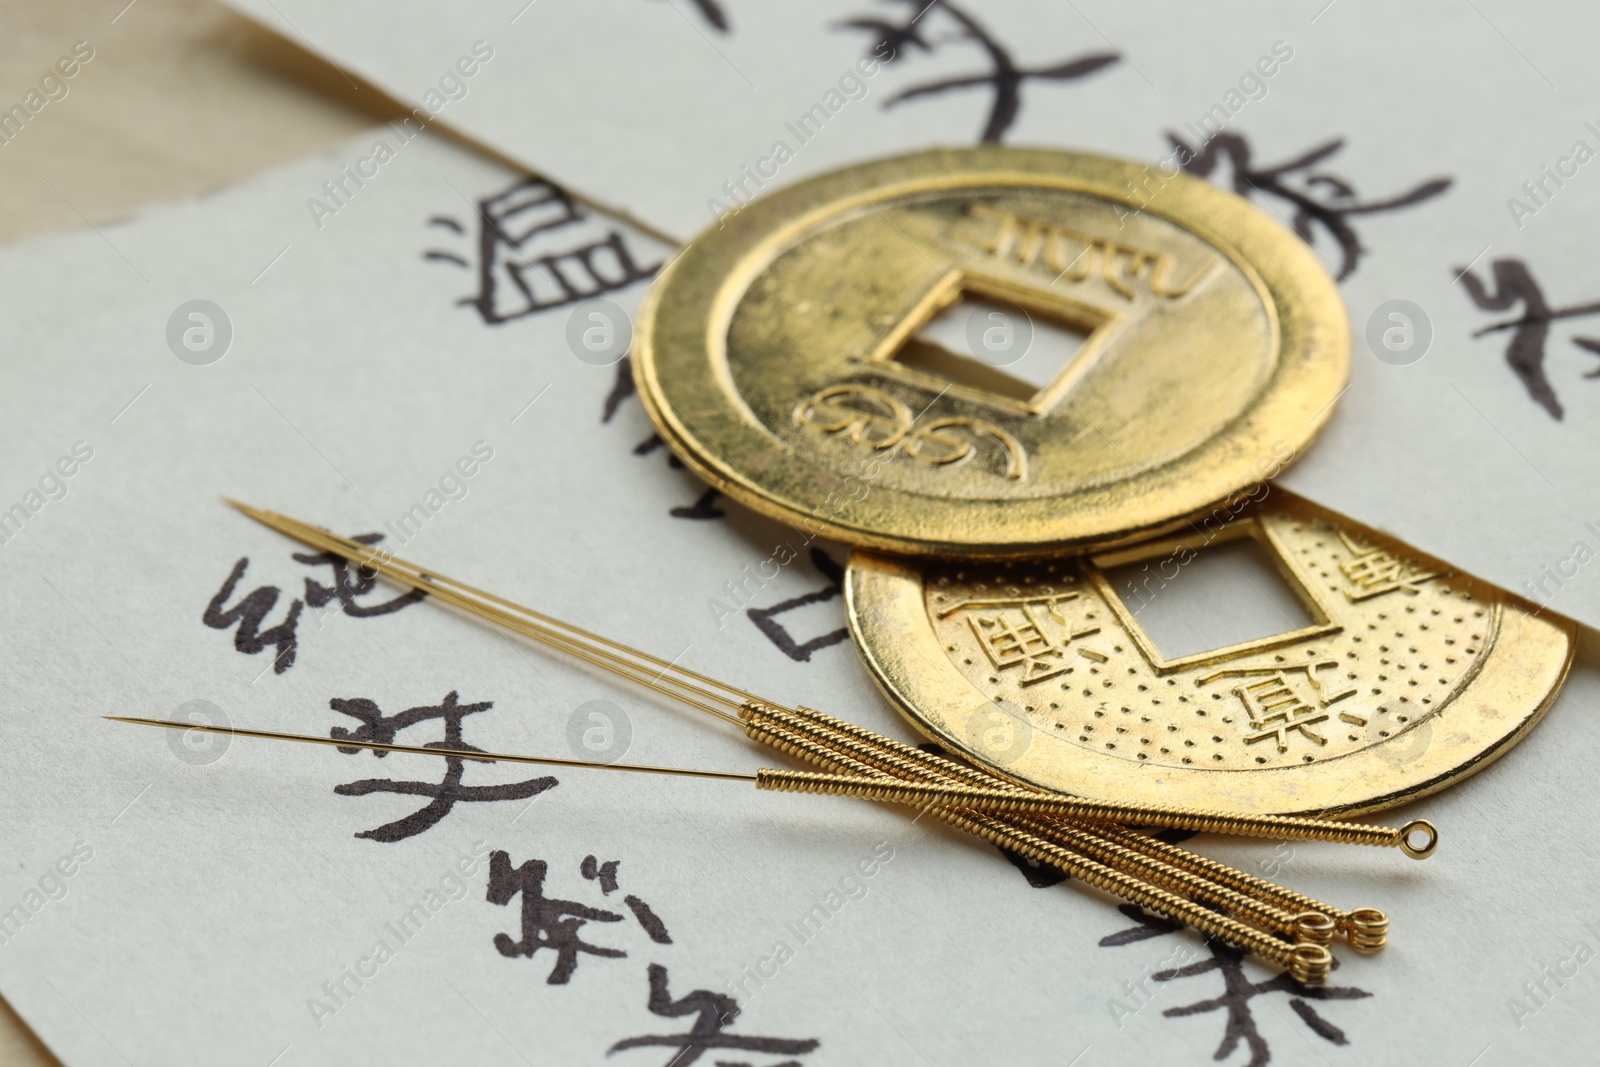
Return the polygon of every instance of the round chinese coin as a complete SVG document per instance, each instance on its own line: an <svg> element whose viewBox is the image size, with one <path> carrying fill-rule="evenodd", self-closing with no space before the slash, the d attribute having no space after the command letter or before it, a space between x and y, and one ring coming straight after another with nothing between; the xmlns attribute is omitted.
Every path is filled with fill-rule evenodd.
<svg viewBox="0 0 1600 1067"><path fill-rule="evenodd" d="M848 618L860 653L882 689L921 732L1006 777L1038 787L1094 798L1243 812L1316 815L1381 809L1430 793L1485 766L1526 734L1547 710L1569 670L1575 626L1326 510L1275 489L1263 504L1234 510L1225 506L1179 534L1103 552L1028 561L899 560L857 551L845 578ZM1241 614L1225 583L1211 582L1200 602L1181 601L1172 584L1209 551L1229 547L1263 553L1266 571L1236 583L1242 601L1265 596L1261 581L1280 578L1287 600L1268 632L1226 633ZM1200 642L1175 648L1173 641L1191 636Z"/></svg>
<svg viewBox="0 0 1600 1067"><path fill-rule="evenodd" d="M986 147L932 151L868 163L810 179L749 204L691 242L660 276L641 310L634 370L639 391L664 438L710 484L764 514L849 543L903 553L1001 556L1081 547L1158 533L1279 472L1316 433L1348 379L1348 326L1334 284L1301 241L1241 199L1188 176L1112 159L1066 152Z"/></svg>

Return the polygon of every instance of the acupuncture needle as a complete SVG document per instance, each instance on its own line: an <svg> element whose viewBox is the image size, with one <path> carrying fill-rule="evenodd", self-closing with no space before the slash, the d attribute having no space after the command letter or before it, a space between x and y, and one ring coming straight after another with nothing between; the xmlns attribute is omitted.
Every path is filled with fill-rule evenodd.
<svg viewBox="0 0 1600 1067"><path fill-rule="evenodd" d="M1148 825L1255 836L1327 840L1401 848L1409 857L1424 858L1437 846L1437 831L1423 819L1396 828L1288 816L1248 815L1137 804L1111 804L1031 790L906 782L883 782L855 777L764 769L754 777L759 789L841 795L916 806L957 806L972 810ZM742 727L742 720L705 702L712 701L739 711L752 704L765 704L786 711L793 710L751 695L746 691L410 563L395 556L278 513L228 500L229 504L263 524L403 584L430 592L443 600ZM1412 834L1421 833L1423 844L1414 844Z"/></svg>
<svg viewBox="0 0 1600 1067"><path fill-rule="evenodd" d="M304 540L303 534L332 543L334 552L382 574L384 568L376 562L381 561L411 572L409 579L396 574L390 576L414 588L435 591L441 583L459 592L494 605L502 610L531 618L547 626L644 661L664 672L673 672L733 695L737 700L728 702L736 705L755 698L754 694L671 661L665 660L468 584L424 569L394 556L279 513L256 508L224 497L227 503L260 522L278 530Z"/></svg>
<svg viewBox="0 0 1600 1067"><path fill-rule="evenodd" d="M209 724L131 716L105 715L104 719L139 725L248 738L314 744L333 747L457 758L486 762L518 763L714 779L755 783L759 779L756 774L623 763L609 763L561 757L489 752L476 750L401 744Z"/></svg>
<svg viewBox="0 0 1600 1067"><path fill-rule="evenodd" d="M1400 828L1282 816L1259 816L1125 804L1112 804L1029 790L878 779L851 775L761 768L755 774L589 761L558 757L477 752L473 750L413 746L127 716L105 716L110 719L137 724L274 740L491 761L530 763L751 782L760 790L842 796L921 807L955 807L973 811L1066 817L1084 821L1126 823L1279 838L1326 840L1430 852L1438 839L1431 825L1419 820ZM1414 846L1407 838L1414 830L1428 834L1426 846Z"/></svg>
<svg viewBox="0 0 1600 1067"><path fill-rule="evenodd" d="M388 554L371 551L369 547L278 514L229 500L230 504L266 525L413 588L425 591L481 617L486 618L669 696L737 725L741 723L733 716L701 702L708 699L736 710L755 696L736 687L545 615L468 585L422 569ZM693 699L663 687L662 681L695 695ZM625 656L635 656L645 664L630 661Z"/></svg>
<svg viewBox="0 0 1600 1067"><path fill-rule="evenodd" d="M974 768L953 789L904 775L896 782L884 782L880 771L842 755L810 760L835 774L764 770L750 774L412 746L110 715L136 724L350 748L464 758L752 782L760 789L843 795L912 805L981 836L1064 868L1093 884L1283 965L1303 981L1320 982L1331 963L1324 950L1331 931L1303 925L1308 918L1347 933L1358 952L1381 949L1388 920L1373 908L1347 915L1328 908L1344 925L1311 910L1297 916L1293 935L1299 943L1288 956L1275 938L1262 941L1252 928L1192 905L1160 888L1162 882L1177 889L1173 870L1136 871L1153 860L1200 874L1177 854L1141 859L1095 845L1129 834L1117 822L1296 838L1315 838L1398 846L1416 859L1432 853L1438 834L1420 819L1397 831L1365 825L1095 803L1024 788ZM773 713L811 720L834 745L845 741L830 716L768 703L741 689L607 638L306 523L229 500L230 504L263 524L398 583L427 592L486 621L496 623L741 727L749 738L795 756L779 734L786 728L759 717ZM1228 910L1281 931L1282 919L1223 892L1205 892ZM1288 892L1272 886L1253 886L1240 872L1206 861L1232 875L1219 883L1251 888L1273 902ZM886 751L906 746L867 734ZM1416 847L1408 837L1415 829L1424 832L1425 844ZM860 728L846 725L853 745L862 741ZM1356 921L1362 912L1382 920L1380 931L1367 920ZM1155 885L1126 875L1141 873L1157 878ZM1089 846L1109 868L1080 851ZM1254 823L1271 823L1270 831L1251 828ZM737 718L713 704L737 711ZM788 741L807 744L798 734Z"/></svg>
<svg viewBox="0 0 1600 1067"><path fill-rule="evenodd" d="M1247 947L1261 957L1285 967L1301 982L1320 983L1333 963L1325 945L1305 943L1290 944L1226 916L1215 914L1196 904L1067 850L1034 840L1042 855L1084 880L1123 897L1174 915L1197 929ZM122 716L103 716L107 719L140 725L271 740L489 761L501 761L755 782L760 789L764 771L755 775L619 763L609 764L558 757L529 756L343 739L265 730ZM1001 843L1028 845L999 819L957 810L938 812L944 820ZM848 757L839 756L839 766L848 766Z"/></svg>

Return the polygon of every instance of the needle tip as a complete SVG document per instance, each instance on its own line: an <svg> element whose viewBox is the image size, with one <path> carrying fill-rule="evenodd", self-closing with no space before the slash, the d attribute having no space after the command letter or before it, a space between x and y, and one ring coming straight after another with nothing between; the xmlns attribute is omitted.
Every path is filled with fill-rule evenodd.
<svg viewBox="0 0 1600 1067"><path fill-rule="evenodd" d="M247 516L282 533L298 537L291 528L296 522L271 510L262 509L242 502L224 495L221 500Z"/></svg>

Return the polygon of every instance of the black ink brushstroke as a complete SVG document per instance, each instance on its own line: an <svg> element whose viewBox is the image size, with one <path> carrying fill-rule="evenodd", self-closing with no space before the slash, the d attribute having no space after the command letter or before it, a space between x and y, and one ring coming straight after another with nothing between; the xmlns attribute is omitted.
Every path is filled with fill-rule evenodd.
<svg viewBox="0 0 1600 1067"><path fill-rule="evenodd" d="M1454 182L1449 176L1427 180L1407 192L1379 201L1361 202L1352 183L1336 175L1311 169L1344 148L1344 139L1340 136L1312 148L1297 157L1272 166L1255 166L1252 146L1243 134L1220 131L1202 145L1191 146L1172 132L1167 134L1184 171L1208 178L1225 157L1232 167L1232 191L1248 199L1254 196L1276 197L1291 205L1293 212L1290 222L1295 232L1308 244L1314 244L1317 226L1323 229L1339 248L1341 256L1335 278L1341 282L1353 274L1366 250L1349 218L1407 208L1444 193ZM1290 177L1298 175L1302 185L1298 188L1288 183Z"/></svg>
<svg viewBox="0 0 1600 1067"><path fill-rule="evenodd" d="M630 909L651 940L660 944L673 944L672 939L665 925L645 901L632 893L624 897L624 902Z"/></svg>
<svg viewBox="0 0 1600 1067"><path fill-rule="evenodd" d="M1070 875L1056 867L1033 859L1011 849L1001 846L997 849L1007 860L1021 872L1028 883L1034 888L1049 888L1069 879Z"/></svg>
<svg viewBox="0 0 1600 1067"><path fill-rule="evenodd" d="M1507 257L1495 260L1490 266L1493 291L1469 268L1457 268L1455 275L1478 308L1487 311L1506 311L1521 303L1521 316L1479 328L1472 335L1475 339L1495 332L1510 331L1511 335L1505 351L1505 360L1532 400L1557 421L1563 421L1565 411L1546 372L1546 346L1552 322L1600 314L1600 302L1552 309L1528 265L1522 259ZM1600 341L1579 337L1573 343L1600 356ZM1600 368L1584 377L1600 377Z"/></svg>
<svg viewBox="0 0 1600 1067"><path fill-rule="evenodd" d="M1097 943L1102 947L1115 947L1138 942L1181 930L1183 924L1146 911L1134 903L1119 905L1117 910L1134 921L1136 926L1104 936Z"/></svg>
<svg viewBox="0 0 1600 1067"><path fill-rule="evenodd" d="M475 202L478 225L475 254L479 292L458 302L475 308L486 325L501 325L523 317L574 305L651 278L662 264L643 264L636 258L623 231L592 219L564 189L542 178L527 177ZM427 253L425 258L454 262L452 253ZM429 222L444 221L440 215Z"/></svg>
<svg viewBox="0 0 1600 1067"><path fill-rule="evenodd" d="M720 490L709 488L691 505L670 508L669 514L674 518L690 520L713 520L725 517L727 513L714 505L721 495Z"/></svg>
<svg viewBox="0 0 1600 1067"><path fill-rule="evenodd" d="M1219 1062L1231 1056L1243 1044L1250 1054L1246 1067L1264 1067L1271 1061L1271 1050L1256 1021L1251 1002L1258 996L1277 993L1289 994L1291 1010L1314 1034L1336 1045L1348 1045L1348 1038L1343 1030L1316 1012L1307 1001L1351 1000L1368 998L1373 994L1355 987L1305 986L1284 973L1259 983L1251 980L1244 972L1245 951L1208 937L1204 942L1210 958L1153 973L1151 979L1163 983L1215 973L1222 977L1222 992L1217 996L1163 1010L1163 1017L1181 1018L1221 1011L1224 1015L1223 1035L1212 1058ZM1101 947L1119 947L1183 931L1183 924L1145 911L1134 904L1124 904L1117 909L1137 924L1099 939Z"/></svg>
<svg viewBox="0 0 1600 1067"><path fill-rule="evenodd" d="M816 652L848 640L850 631L844 628L801 642L796 640L783 625L776 621L777 616L800 607L831 600L843 592L843 569L819 548L811 548L810 557L812 564L829 582L822 589L790 598L766 608L748 608L745 613L756 627L787 657L797 662L809 662L812 655Z"/></svg>
<svg viewBox="0 0 1600 1067"><path fill-rule="evenodd" d="M618 877L619 861L608 861L603 864L598 863L597 858L592 854L585 857L580 866L580 874L587 880L598 880L603 895L609 895L619 888Z"/></svg>
<svg viewBox="0 0 1600 1067"><path fill-rule="evenodd" d="M492 941L502 957L531 957L546 948L555 954L555 961L545 982L552 985L567 984L577 967L580 954L609 958L625 958L626 952L586 942L580 935L583 927L588 922L612 923L623 920L621 914L571 901L547 897L543 890L549 864L542 860L529 860L513 868L507 851L496 850L491 853L487 897L489 903L505 906L516 896L521 896L520 939L515 941L505 933L497 933Z"/></svg>
<svg viewBox="0 0 1600 1067"><path fill-rule="evenodd" d="M430 798L428 804L412 814L370 830L357 832L354 836L390 844L423 833L439 823L458 802L481 802L528 799L560 784L556 778L548 776L497 786L463 786L466 760L462 757L446 756L444 778L438 783L384 779L364 779L334 786L334 792L345 797L384 793ZM457 691L452 690L439 705L414 707L393 715L385 715L374 701L365 698L331 699L329 708L359 720L361 725L353 730L337 726L330 729L330 739L394 743L399 733L421 723L437 720L444 723L444 738L423 747L473 751L483 751L463 741L464 717L493 707L492 701L460 705ZM366 750L339 746L340 751L353 756ZM372 754L381 759L388 754L378 750Z"/></svg>
<svg viewBox="0 0 1600 1067"><path fill-rule="evenodd" d="M413 589L378 604L364 605L357 603L357 599L375 590L377 586L377 572L362 566L352 567L345 558L330 552L316 553L293 553L293 560L309 566L327 565L333 569L334 585L330 587L309 578L305 578L305 603L312 608L319 608L336 599L340 603L342 612L352 617L367 618L391 614L426 598L427 591ZM365 545L376 545L385 538L381 533L354 534L350 539Z"/></svg>
<svg viewBox="0 0 1600 1067"><path fill-rule="evenodd" d="M947 40L965 41L977 46L989 64L987 72L949 78L911 86L887 98L881 106L886 110L909 100L965 89L986 87L992 91L992 102L979 138L980 143L1000 143L1021 112L1023 87L1028 80L1067 81L1084 78L1122 59L1116 52L1089 54L1047 66L1028 68L1018 64L1010 49L972 15L953 2L935 0L899 0L910 5L905 22L897 23L874 17L850 19L837 24L838 28L869 31L877 39L870 53L890 63L900 58L909 46L931 53ZM926 14L930 20L952 24L953 38L930 38L917 26Z"/></svg>
<svg viewBox="0 0 1600 1067"><path fill-rule="evenodd" d="M808 1054L821 1046L818 1040L744 1036L726 1033L739 1015L738 1001L733 997L699 988L674 1001L670 993L668 969L652 962L648 969L649 991L647 1006L652 1014L669 1018L696 1017L688 1032L676 1035L645 1035L619 1040L607 1050L607 1056L633 1048L658 1047L677 1050L666 1062L673 1067L692 1067L709 1049L727 1049L775 1055L795 1056ZM719 1065L734 1066L718 1060Z"/></svg>
<svg viewBox="0 0 1600 1067"><path fill-rule="evenodd" d="M617 363L617 375L613 385L603 404L601 419L601 424L608 424L616 413L623 401L637 394L633 377L631 355L626 355Z"/></svg>
<svg viewBox="0 0 1600 1067"><path fill-rule="evenodd" d="M274 646L273 672L280 675L293 666L297 650L296 629L303 604L298 598L291 601L285 619L269 629L261 630L261 624L277 603L281 590L275 586L263 586L251 592L232 608L223 608L249 565L249 557L243 557L238 560L221 588L208 604L201 619L209 627L223 631L237 624L233 643L237 651L254 656L270 644Z"/></svg>
<svg viewBox="0 0 1600 1067"><path fill-rule="evenodd" d="M1578 347L1600 357L1600 339L1581 337L1575 337L1572 342ZM1584 378L1600 378L1600 365L1593 370L1583 374Z"/></svg>

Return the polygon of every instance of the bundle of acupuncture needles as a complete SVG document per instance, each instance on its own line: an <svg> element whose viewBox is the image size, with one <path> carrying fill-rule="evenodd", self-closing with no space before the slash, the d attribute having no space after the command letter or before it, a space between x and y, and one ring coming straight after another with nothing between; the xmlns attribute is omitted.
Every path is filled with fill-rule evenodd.
<svg viewBox="0 0 1600 1067"><path fill-rule="evenodd" d="M712 778L753 783L758 789L852 797L907 806L1212 937L1242 948L1308 986L1323 983L1333 967L1332 942L1341 935L1358 954L1375 953L1386 944L1389 919L1375 907L1345 911L1134 829L1165 828L1286 839L1307 839L1399 848L1412 858L1426 858L1437 846L1437 831L1422 819L1397 828L1292 816L1245 815L1156 805L1104 803L1020 786L982 769L913 747L804 706L784 707L733 686L399 559L391 554L279 514L230 501L240 511L292 538L561 651L739 727L749 738L814 766L814 771L764 769L752 774L419 747L149 719L122 718L139 724L261 738L490 761L534 763Z"/></svg>

